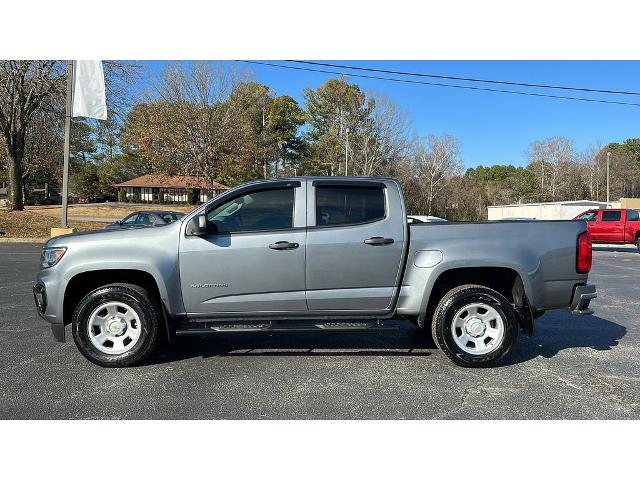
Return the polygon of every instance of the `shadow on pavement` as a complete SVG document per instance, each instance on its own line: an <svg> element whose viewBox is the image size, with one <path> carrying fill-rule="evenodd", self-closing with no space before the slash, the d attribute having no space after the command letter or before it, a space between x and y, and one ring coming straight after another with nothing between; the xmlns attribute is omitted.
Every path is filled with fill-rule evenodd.
<svg viewBox="0 0 640 480"><path fill-rule="evenodd" d="M577 348L587 348L603 351L610 350L618 345L619 341L627 332L626 327L594 315L576 316L564 311L551 311L535 321L533 337L519 336L518 342L515 348L505 360L504 365L517 364L541 356L545 358L553 358L559 351Z"/></svg>
<svg viewBox="0 0 640 480"><path fill-rule="evenodd" d="M232 356L258 356L262 357L285 356L411 356L429 356L433 352L425 351L437 349L430 336L410 325L397 331L363 332L319 332L303 333L289 332L267 333L262 332L250 333L222 333L199 337L178 338L175 344L170 346L162 353L151 359L150 363L166 363L195 357Z"/></svg>
<svg viewBox="0 0 640 480"><path fill-rule="evenodd" d="M206 358L218 356L260 357L289 356L345 357L356 356L415 357L429 357L436 348L429 332L419 330L407 322L406 326L397 331L367 332L272 333L225 333L199 337L179 338L175 344L167 347L164 351L151 359L150 363L161 364L199 357ZM564 349L587 348L597 350L611 350L627 332L624 326L597 316L575 316L565 311L551 311L536 320L534 337L519 336L517 344L502 364L506 366L525 362L537 357L551 358Z"/></svg>

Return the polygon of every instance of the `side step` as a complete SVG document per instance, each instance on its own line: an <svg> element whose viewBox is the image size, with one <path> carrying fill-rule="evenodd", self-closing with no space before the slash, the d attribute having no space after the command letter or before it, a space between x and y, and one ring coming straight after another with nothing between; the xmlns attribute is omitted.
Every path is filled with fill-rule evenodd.
<svg viewBox="0 0 640 480"><path fill-rule="evenodd" d="M338 322L324 323L302 322L274 322L221 324L213 322L203 325L179 327L176 331L176 336L202 335L231 332L238 333L261 332L306 332L329 331L390 331L399 329L398 324L390 324L386 325L381 322L375 321L367 322Z"/></svg>

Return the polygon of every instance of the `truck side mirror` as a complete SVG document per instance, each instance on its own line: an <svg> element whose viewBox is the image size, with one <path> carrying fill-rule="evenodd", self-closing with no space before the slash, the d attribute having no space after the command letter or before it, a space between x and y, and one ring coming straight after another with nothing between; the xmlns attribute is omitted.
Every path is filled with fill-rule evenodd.
<svg viewBox="0 0 640 480"><path fill-rule="evenodd" d="M190 230L192 234L198 236L205 235L207 232L207 222L205 214L199 214L191 220L191 228Z"/></svg>

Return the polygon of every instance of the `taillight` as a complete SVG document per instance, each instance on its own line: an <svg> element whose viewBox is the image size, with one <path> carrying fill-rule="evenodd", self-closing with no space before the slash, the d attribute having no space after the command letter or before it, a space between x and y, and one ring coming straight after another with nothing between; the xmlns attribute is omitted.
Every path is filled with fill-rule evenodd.
<svg viewBox="0 0 640 480"><path fill-rule="evenodd" d="M578 273L587 273L590 271L592 264L592 245L591 236L589 232L585 231L578 236L577 247L577 256L576 269Z"/></svg>

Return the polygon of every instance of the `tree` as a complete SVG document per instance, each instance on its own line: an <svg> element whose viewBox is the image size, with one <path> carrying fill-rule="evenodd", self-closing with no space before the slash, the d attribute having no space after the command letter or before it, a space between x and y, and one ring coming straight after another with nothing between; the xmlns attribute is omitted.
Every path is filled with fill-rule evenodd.
<svg viewBox="0 0 640 480"><path fill-rule="evenodd" d="M0 139L6 153L10 189L9 210L23 210L23 183L31 176L52 180L52 173L58 174L62 159L63 126L65 106L67 61L42 60L40 61L0 61L0 128L2 132ZM137 64L129 62L104 61L107 101L111 115L119 116L124 109L128 108L129 91L128 87L135 77L138 70ZM54 153L60 156L54 161Z"/></svg>
<svg viewBox="0 0 640 480"><path fill-rule="evenodd" d="M439 137L435 135L429 135L415 140L411 159L413 174L422 185L422 206L426 214L431 215L433 211L435 202L443 191L448 179L461 174L463 166L458 139L453 136L446 134Z"/></svg>
<svg viewBox="0 0 640 480"><path fill-rule="evenodd" d="M367 122L371 120L370 115L374 107L374 101L366 96L357 85L349 83L345 78L329 80L314 90L307 88L304 92L305 103L310 126L308 134L311 145L310 153L311 157L307 163L307 167L315 171L312 173L339 174L344 171L345 152L347 145L347 128L350 142L357 142Z"/></svg>
<svg viewBox="0 0 640 480"><path fill-rule="evenodd" d="M0 61L0 127L2 131L8 166L8 172L10 192L8 206L9 210L23 210L22 188L23 184L23 163L27 142L27 134L34 118L39 109L44 106L50 107L60 102L64 91L65 69L63 62L53 61Z"/></svg>
<svg viewBox="0 0 640 480"><path fill-rule="evenodd" d="M72 191L82 197L92 197L98 194L98 178L96 165L92 161L78 160L74 166L74 174L70 180L70 186Z"/></svg>
<svg viewBox="0 0 640 480"><path fill-rule="evenodd" d="M393 101L384 95L378 94L372 97L373 108L368 119L362 123L362 127L350 143L352 162L352 172L356 175L368 176L388 174L392 164L402 158L407 153L408 143L406 138L409 120L407 114L401 111Z"/></svg>
<svg viewBox="0 0 640 480"><path fill-rule="evenodd" d="M275 149L274 175L277 175L278 163L282 161L282 171L289 167L289 174L296 173L307 150L307 143L299 134L299 130L306 120L306 115L297 102L290 96L284 95L273 99L268 108L267 113L265 134L267 138L265 148Z"/></svg>
<svg viewBox="0 0 640 480"><path fill-rule="evenodd" d="M490 167L479 166L475 168L469 168L465 173L465 177L476 179L484 188L487 196L488 203L493 205L539 201L540 197L540 189L538 181L534 174L531 170L511 165L494 165Z"/></svg>
<svg viewBox="0 0 640 480"><path fill-rule="evenodd" d="M568 189L566 183L568 176L561 174L573 163L575 163L577 156L573 140L563 137L551 137L543 140L532 142L527 150L527 154L530 162L528 168L533 171L540 179L540 183L543 196L550 200L554 201L560 198L565 198L568 194Z"/></svg>
<svg viewBox="0 0 640 480"><path fill-rule="evenodd" d="M239 83L236 78L223 68L208 62L194 62L188 71L182 64L170 64L163 73L160 83L156 86L155 97L134 107L126 117L122 143L148 161L152 171L173 175L191 175L204 177L211 182L215 181L231 184L257 177L255 156L257 142L250 115L245 111L244 92L236 91Z"/></svg>

